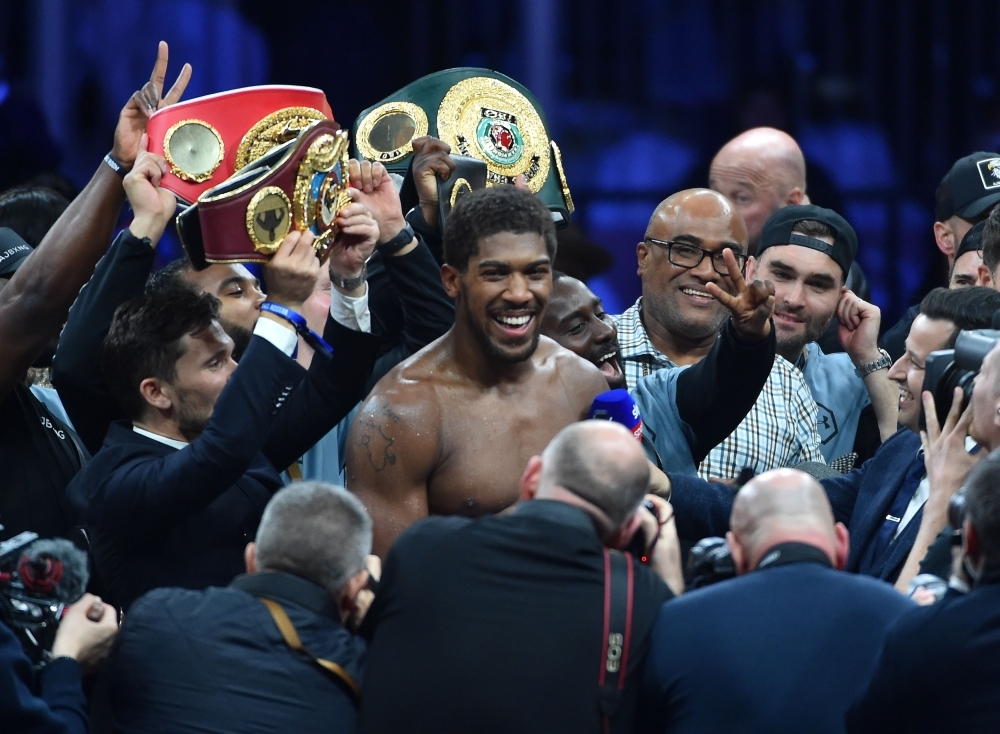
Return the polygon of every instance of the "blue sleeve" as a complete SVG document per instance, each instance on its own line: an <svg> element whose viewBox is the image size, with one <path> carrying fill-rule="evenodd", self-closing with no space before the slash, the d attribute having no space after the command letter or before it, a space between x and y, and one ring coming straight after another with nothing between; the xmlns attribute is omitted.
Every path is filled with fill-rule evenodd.
<svg viewBox="0 0 1000 734"><path fill-rule="evenodd" d="M688 368L683 367L658 370L640 379L631 393L639 409L643 424L643 434L657 454L648 458L667 472L694 475L697 468L692 455L696 437L690 426L681 419L677 407L677 388L679 375ZM647 454L651 453L647 444Z"/></svg>
<svg viewBox="0 0 1000 734"><path fill-rule="evenodd" d="M80 670L76 662L68 658L57 659L44 668L39 677L40 696L35 696L33 683L34 673L30 660L25 656L15 635L5 624L0 623L0 723L4 732L30 732L34 734L86 734L88 727L85 697L82 688Z"/></svg>

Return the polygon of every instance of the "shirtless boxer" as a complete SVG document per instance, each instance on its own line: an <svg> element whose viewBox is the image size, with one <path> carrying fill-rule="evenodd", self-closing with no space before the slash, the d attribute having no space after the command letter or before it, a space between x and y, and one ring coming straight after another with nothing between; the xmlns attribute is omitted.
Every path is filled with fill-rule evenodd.
<svg viewBox="0 0 1000 734"><path fill-rule="evenodd" d="M541 321L552 285L551 265L557 245L549 211L529 193L513 187L493 187L463 197L450 214L445 235L442 277L446 291L456 300L456 323L448 333L404 362L382 379L362 406L347 439L347 485L366 505L374 521L374 553L383 558L396 537L413 522L430 514L474 516L502 511L518 499L518 480L529 458L541 451L563 426L586 417L593 398L607 389L607 381L596 367L541 335Z"/></svg>

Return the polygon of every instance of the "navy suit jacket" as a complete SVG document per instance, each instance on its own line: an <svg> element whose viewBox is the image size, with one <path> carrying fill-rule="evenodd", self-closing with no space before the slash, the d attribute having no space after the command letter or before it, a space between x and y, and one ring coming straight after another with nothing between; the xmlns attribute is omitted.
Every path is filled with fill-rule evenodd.
<svg viewBox="0 0 1000 734"><path fill-rule="evenodd" d="M895 583L916 538L922 517L922 508L877 558L874 553L879 530L893 500L920 448L919 435L907 429L901 429L882 445L871 459L847 475L821 481L831 503L836 520L844 523L850 531L850 554L845 570L877 577ZM672 498L679 536L688 541L710 536L723 536L728 529L734 494L732 488L722 484L706 482L700 478L671 474Z"/></svg>
<svg viewBox="0 0 1000 734"><path fill-rule="evenodd" d="M916 609L902 617L888 631L880 657L864 693L847 714L847 730L852 733L873 732L880 734L931 732L994 733L1000 726L1000 583L978 586L966 595L950 590L942 600L931 606Z"/></svg>
<svg viewBox="0 0 1000 734"><path fill-rule="evenodd" d="M844 712L861 690L874 665L886 628L916 604L884 584L809 561L755 571L687 594L664 605L653 628L640 696L641 730L645 732L809 733L842 732Z"/></svg>
<svg viewBox="0 0 1000 734"><path fill-rule="evenodd" d="M181 451L134 432L129 422L112 423L103 447L67 488L71 501L79 508L90 537L94 558L112 602L124 608L144 592L163 585L198 589L226 585L243 570L243 548L253 538L266 503L283 484L278 474L324 435L363 397L364 384L374 364L378 338L348 329L329 319L324 335L335 349L332 360L314 359L308 380L302 367L260 336L255 336L219 398L205 432Z"/></svg>

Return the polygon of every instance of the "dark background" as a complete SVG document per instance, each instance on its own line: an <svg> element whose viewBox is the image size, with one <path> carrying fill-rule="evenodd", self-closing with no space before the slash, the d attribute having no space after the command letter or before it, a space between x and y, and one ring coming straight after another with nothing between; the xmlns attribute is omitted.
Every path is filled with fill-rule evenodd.
<svg viewBox="0 0 1000 734"><path fill-rule="evenodd" d="M184 60L192 62L195 73L186 98L253 84L278 83L318 86L325 91L338 120L348 128L359 112L423 74L455 66L484 66L506 73L529 87L544 104L554 139L560 144L578 211L575 217L591 238L615 256L612 270L591 280L612 313L625 309L638 294L634 248L656 203L679 188L706 184L708 161L722 143L747 127L773 124L799 139L809 163L809 194L815 203L839 209L858 230L861 262L887 323L946 275L931 233L934 188L954 160L973 151L1000 149L1000 3L983 0L523 0L463 2L459 0L368 1L312 0L0 0L0 189L53 169L82 186L109 145L118 109L149 74L159 38L171 43L170 84Z"/></svg>

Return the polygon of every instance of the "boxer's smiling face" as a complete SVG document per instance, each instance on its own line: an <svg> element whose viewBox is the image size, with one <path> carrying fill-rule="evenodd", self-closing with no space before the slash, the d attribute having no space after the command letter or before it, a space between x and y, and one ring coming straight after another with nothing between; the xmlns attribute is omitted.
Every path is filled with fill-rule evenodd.
<svg viewBox="0 0 1000 734"><path fill-rule="evenodd" d="M521 362L531 357L538 345L542 318L552 287L551 261L543 237L536 233L501 232L481 239L478 244L478 252L470 257L465 272L458 275L452 286L457 292L457 305L480 346L488 356L507 363Z"/></svg>

